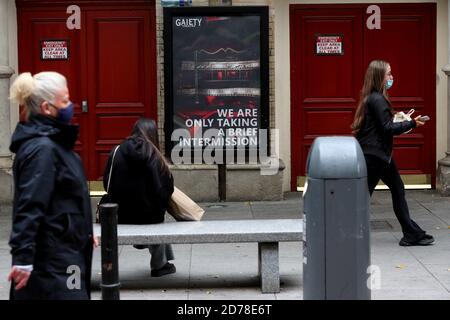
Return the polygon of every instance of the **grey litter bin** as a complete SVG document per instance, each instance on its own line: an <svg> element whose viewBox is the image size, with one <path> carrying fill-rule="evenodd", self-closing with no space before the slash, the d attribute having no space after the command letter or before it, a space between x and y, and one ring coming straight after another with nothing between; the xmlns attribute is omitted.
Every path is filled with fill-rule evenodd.
<svg viewBox="0 0 450 320"><path fill-rule="evenodd" d="M309 152L307 163L307 177L304 194L303 284L304 288L304 299L371 299L371 294L368 285L368 269L370 262L369 196L366 165L363 153L356 139L352 137L320 137L315 140Z"/></svg>

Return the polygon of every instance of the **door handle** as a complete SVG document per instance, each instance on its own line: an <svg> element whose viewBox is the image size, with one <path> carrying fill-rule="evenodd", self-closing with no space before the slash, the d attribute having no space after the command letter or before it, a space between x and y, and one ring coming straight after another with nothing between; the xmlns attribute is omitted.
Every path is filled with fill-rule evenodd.
<svg viewBox="0 0 450 320"><path fill-rule="evenodd" d="M83 102L82 100L82 111L83 113L87 113L88 111L88 103L85 99Z"/></svg>

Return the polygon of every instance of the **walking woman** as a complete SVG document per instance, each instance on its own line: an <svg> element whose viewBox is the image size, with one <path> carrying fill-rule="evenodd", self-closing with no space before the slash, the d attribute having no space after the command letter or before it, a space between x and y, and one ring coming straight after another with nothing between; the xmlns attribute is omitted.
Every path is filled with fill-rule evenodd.
<svg viewBox="0 0 450 320"><path fill-rule="evenodd" d="M366 72L360 99L352 126L352 130L360 144L365 156L368 174L368 185L371 196L380 179L388 186L391 192L394 212L402 228L403 236L399 243L400 246L430 245L434 242L434 238L419 227L410 217L408 206L405 197L404 185L399 174L395 161L392 156L393 146L393 137L425 124L418 115L414 120L393 123L394 112L387 94L387 90L392 87L394 81L389 63L379 60L375 60L370 63Z"/></svg>
<svg viewBox="0 0 450 320"><path fill-rule="evenodd" d="M174 190L173 177L163 156L159 151L158 134L155 120L144 118L140 118L135 124L129 137L111 152L106 166L103 180L105 189L111 197L111 201L118 204L118 224L155 224L164 222L164 217L172 194ZM175 266L167 261L174 259L172 248L170 244L160 244L158 245L146 245L134 246L138 249L149 249L151 256L150 264L152 277L157 277L177 272ZM108 176L111 170L111 178Z"/></svg>
<svg viewBox="0 0 450 320"><path fill-rule="evenodd" d="M27 120L18 124L13 134L10 149L16 155L13 163L14 187L13 222L9 244L11 248L12 266L8 279L12 282L10 299L90 299L91 268L93 245L92 215L89 194L81 160L73 150L79 132L78 126L70 124L73 113L73 105L70 101L65 77L55 72L42 72L33 76L29 73L21 73L11 86L10 93L11 99L24 106L27 116Z"/></svg>

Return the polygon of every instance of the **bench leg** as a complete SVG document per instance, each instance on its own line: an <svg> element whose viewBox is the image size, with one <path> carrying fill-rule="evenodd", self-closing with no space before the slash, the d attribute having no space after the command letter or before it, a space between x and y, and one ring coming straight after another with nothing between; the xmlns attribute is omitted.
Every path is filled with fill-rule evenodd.
<svg viewBox="0 0 450 320"><path fill-rule="evenodd" d="M279 265L279 255L278 250L279 246L278 242L270 242L268 243L258 243L258 273L260 277L261 287L262 293L276 293L280 292Z"/></svg>

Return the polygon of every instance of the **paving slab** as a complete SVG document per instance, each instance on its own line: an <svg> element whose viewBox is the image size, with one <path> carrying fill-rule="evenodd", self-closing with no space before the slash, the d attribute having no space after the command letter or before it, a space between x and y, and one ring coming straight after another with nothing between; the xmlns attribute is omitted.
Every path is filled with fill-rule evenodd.
<svg viewBox="0 0 450 320"><path fill-rule="evenodd" d="M149 265L150 255L146 250L137 250L130 246L119 246L119 270L121 278L121 299L146 300L261 300L299 300L303 299L302 242L281 242L279 246L280 293L274 294L262 294L260 288L257 265L257 243L197 244L173 244L177 273L157 278L151 278ZM381 288L372 291L372 299L376 300L421 299L450 300L450 205L450 198L440 196L435 190L407 190L406 193L411 215L420 225L436 238L436 245L424 247L401 247L397 244L402 236L400 228L392 209L392 201L389 191L375 191L370 201L371 225L371 263L379 267L381 274ZM199 203L206 211L204 220L212 220L286 218L301 218L303 205L301 193L287 193L283 201L268 201ZM11 207L0 206L0 299L9 299L9 284L6 279L11 259L9 252L8 240L11 226ZM93 288L92 299L101 299L100 283L101 279L100 256L100 247L94 253L92 284ZM175 221L168 214L165 221Z"/></svg>

